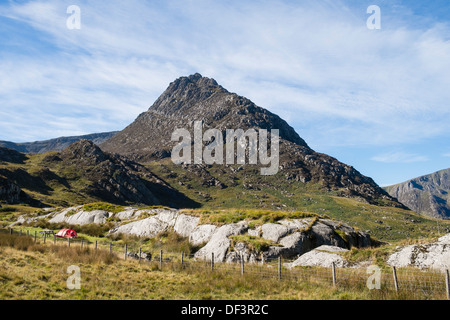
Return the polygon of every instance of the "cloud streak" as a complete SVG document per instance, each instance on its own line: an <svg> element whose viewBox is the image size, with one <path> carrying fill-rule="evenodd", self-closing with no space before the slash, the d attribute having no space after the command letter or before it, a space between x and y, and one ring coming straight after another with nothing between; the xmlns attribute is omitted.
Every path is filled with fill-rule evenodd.
<svg viewBox="0 0 450 320"><path fill-rule="evenodd" d="M386 153L375 156L370 159L377 162L390 163L407 163L424 162L429 161L429 158L426 156L415 154L400 152L389 152L391 153Z"/></svg>

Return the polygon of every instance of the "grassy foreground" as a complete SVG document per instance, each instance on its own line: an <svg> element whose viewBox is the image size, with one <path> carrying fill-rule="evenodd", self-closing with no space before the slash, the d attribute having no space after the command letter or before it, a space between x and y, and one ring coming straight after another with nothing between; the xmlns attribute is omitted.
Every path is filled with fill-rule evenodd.
<svg viewBox="0 0 450 320"><path fill-rule="evenodd" d="M45 299L60 300L174 300L297 300L310 299L314 300L371 299L438 299L443 297L418 296L408 291L397 293L390 290L369 290L362 284L340 288L334 288L328 284L314 281L279 281L274 278L264 278L251 274L242 275L219 270L212 272L207 268L183 268L176 264L160 269L158 263L139 263L135 260L124 261L106 251L75 247L68 248L62 245L44 244L35 244L30 237L0 234L0 299L5 300L21 299L30 300L41 300ZM71 290L67 288L67 280L71 274L67 273L68 267L73 265L79 266L81 273L81 290Z"/></svg>

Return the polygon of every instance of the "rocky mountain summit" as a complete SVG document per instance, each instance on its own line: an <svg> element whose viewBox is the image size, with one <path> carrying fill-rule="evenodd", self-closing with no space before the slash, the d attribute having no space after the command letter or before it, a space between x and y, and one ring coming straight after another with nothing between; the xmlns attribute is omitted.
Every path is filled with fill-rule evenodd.
<svg viewBox="0 0 450 320"><path fill-rule="evenodd" d="M446 219L450 219L450 169L446 169L427 175L406 181L406 182L391 186L385 188L387 192L412 210L424 215L436 218Z"/></svg>
<svg viewBox="0 0 450 320"><path fill-rule="evenodd" d="M195 74L188 77L182 77L174 81L146 112L142 113L133 123L110 139L99 145L105 151L123 155L139 162L146 162L170 157L175 144L170 138L175 129L183 128L192 131L195 121L203 121L203 130L214 128L225 134L226 129L256 129L278 129L280 137L279 174L273 177L269 183L261 184L253 181L254 188L277 188L281 179L303 184L317 184L322 186L323 190L335 192L338 196L359 198L370 203L404 207L382 189L370 178L363 175L351 166L346 165L327 155L315 152L307 144L283 119L267 110L256 105L247 98L229 92L212 79ZM240 186L239 179L233 178L235 169L222 165L223 174L230 177L230 183L224 183L212 173L210 166L198 165L185 166L186 175L190 172L212 182L209 187L216 188ZM172 173L164 177L169 183L178 184L181 177L171 178ZM251 166L242 166L242 171L248 172L247 176L255 175ZM186 176L186 181L193 178Z"/></svg>
<svg viewBox="0 0 450 320"><path fill-rule="evenodd" d="M204 129L213 128L224 131L228 129L241 129L246 130L250 128L271 129L279 129L281 138L299 145L307 147L306 142L281 118L265 109L259 107L249 100L234 93L229 92L218 84L214 79L203 77L199 73L186 77L182 77L172 82L164 92L147 111L143 113L129 126L112 138L101 144L102 149L109 152L117 153L141 160L155 159L169 157L174 144L171 140L171 135L176 128L192 129L194 121L203 121Z"/></svg>

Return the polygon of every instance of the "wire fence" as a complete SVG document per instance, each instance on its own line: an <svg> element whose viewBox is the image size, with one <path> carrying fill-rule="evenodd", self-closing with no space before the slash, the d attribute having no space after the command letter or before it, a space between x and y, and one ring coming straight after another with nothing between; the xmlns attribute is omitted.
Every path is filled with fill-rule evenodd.
<svg viewBox="0 0 450 320"><path fill-rule="evenodd" d="M58 237L51 231L23 231L0 229L1 232L31 237L35 243L44 244L64 245L70 247L90 248L96 250L105 250L125 260L131 260L137 263L147 263L162 271L166 270L190 272L213 272L257 277L261 279L276 279L280 281L295 281L329 285L338 288L357 288L361 290L368 290L377 289L387 291L406 292L413 296L424 298L450 300L450 291L449 270L406 268L368 266L368 268L358 268L338 267L334 264L330 267L307 266L290 268L289 264L294 261L280 258L272 259L262 259L261 261L249 262L237 254L233 262L225 262L214 257L214 253L209 258L199 258L192 254L186 254L182 252L165 252L161 250L153 252L144 251L136 245L114 243L109 241L90 241L83 239Z"/></svg>

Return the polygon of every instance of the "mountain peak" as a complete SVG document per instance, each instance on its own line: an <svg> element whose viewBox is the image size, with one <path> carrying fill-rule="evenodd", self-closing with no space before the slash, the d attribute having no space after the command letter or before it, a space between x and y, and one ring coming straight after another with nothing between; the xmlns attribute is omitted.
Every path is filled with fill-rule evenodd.
<svg viewBox="0 0 450 320"><path fill-rule="evenodd" d="M166 115L174 115L180 112L185 112L186 109L195 103L206 100L211 97L216 92L229 93L225 89L218 84L214 79L205 77L198 73L196 73L187 77L181 77L172 82L169 86L150 108L148 111Z"/></svg>
<svg viewBox="0 0 450 320"><path fill-rule="evenodd" d="M181 77L174 81L176 82L179 81L179 82L187 80L187 81L195 84L199 87L206 87L204 88L213 87L219 87L218 83L214 79L206 77L203 77L200 73L196 73L187 77Z"/></svg>
<svg viewBox="0 0 450 320"><path fill-rule="evenodd" d="M248 99L228 91L218 84L214 79L205 77L198 73L192 75L181 77L170 83L168 87L147 111L143 113L129 126L112 138L100 145L103 151L129 156L135 160L169 157L174 144L171 140L171 133L178 128L190 129L195 121L202 121L205 131L209 128L214 128L224 132L228 129L263 129L267 130L278 129L280 138L308 149L308 145L295 131L291 126L278 116L265 109L258 106Z"/></svg>

